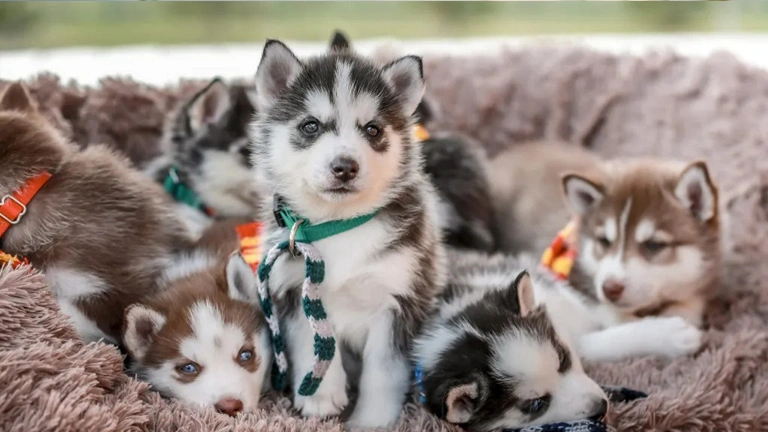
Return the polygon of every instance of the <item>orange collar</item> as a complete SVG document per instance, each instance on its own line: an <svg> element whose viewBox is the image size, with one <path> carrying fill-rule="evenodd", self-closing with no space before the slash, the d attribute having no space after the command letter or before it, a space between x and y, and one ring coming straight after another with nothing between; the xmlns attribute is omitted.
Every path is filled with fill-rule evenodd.
<svg viewBox="0 0 768 432"><path fill-rule="evenodd" d="M430 135L426 128L420 123L415 124L414 134L416 139L420 142L429 139Z"/></svg>
<svg viewBox="0 0 768 432"><path fill-rule="evenodd" d="M6 195L0 198L0 239L5 234L8 229L20 222L27 211L27 206L41 188L45 185L52 175L46 171L32 178L20 189L9 195Z"/></svg>

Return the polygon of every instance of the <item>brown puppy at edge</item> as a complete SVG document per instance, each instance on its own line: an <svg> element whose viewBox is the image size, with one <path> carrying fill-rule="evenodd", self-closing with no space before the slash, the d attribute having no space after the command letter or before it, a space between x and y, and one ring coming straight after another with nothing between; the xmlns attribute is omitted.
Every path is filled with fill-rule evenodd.
<svg viewBox="0 0 768 432"><path fill-rule="evenodd" d="M64 313L69 316L80 335L87 341L103 339L118 343L126 306L157 290L161 274L173 261L177 251L190 245L191 241L170 200L161 187L131 168L127 160L104 146L94 145L80 151L63 137L39 115L25 87L18 82L9 86L0 98L0 198L9 195L23 187L29 180L46 170L53 175L30 202L26 212L17 224L11 226L2 238L2 247L6 252L27 257L33 266L42 270Z"/></svg>

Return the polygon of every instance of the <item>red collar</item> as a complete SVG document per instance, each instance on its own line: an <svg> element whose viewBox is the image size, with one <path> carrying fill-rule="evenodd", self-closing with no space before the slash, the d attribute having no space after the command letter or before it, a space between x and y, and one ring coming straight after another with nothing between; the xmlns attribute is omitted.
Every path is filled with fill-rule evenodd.
<svg viewBox="0 0 768 432"><path fill-rule="evenodd" d="M28 180L23 187L9 195L6 195L0 198L0 238L13 226L21 221L27 210L27 206L41 188L45 185L52 175L46 171Z"/></svg>

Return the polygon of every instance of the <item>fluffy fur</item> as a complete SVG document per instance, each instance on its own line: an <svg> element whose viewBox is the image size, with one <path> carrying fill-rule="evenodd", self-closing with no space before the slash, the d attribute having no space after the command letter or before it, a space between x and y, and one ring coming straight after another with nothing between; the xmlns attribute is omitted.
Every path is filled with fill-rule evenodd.
<svg viewBox="0 0 768 432"><path fill-rule="evenodd" d="M606 163L582 150L566 146L539 143L525 146L500 154L494 162L494 192L499 194L499 214L515 215L502 228L507 239L518 239L525 233L541 228L554 237L558 222L566 223L569 214L578 221L578 249L574 268L569 277L573 292L568 303L572 322L568 327L583 357L596 360L615 360L626 357L649 355L681 356L695 352L701 344L701 333L695 328L701 326L705 305L715 292L721 270L721 254L717 191L703 163L689 165L650 159L631 159ZM528 179L516 169L524 165L539 167L541 174ZM542 239L527 235L530 244L542 243ZM557 205L558 195L563 195L565 204Z"/></svg>
<svg viewBox="0 0 768 432"><path fill-rule="evenodd" d="M535 298L549 296L565 288L546 273L538 273L535 260L470 253L455 253L451 256L452 270L447 288L441 297L437 313L417 340L414 360L423 370L423 390L428 409L450 422L460 424L472 431L489 431L498 428L512 428L603 416L607 409L607 399L601 388L585 374L578 355L574 351L569 340L557 332L546 306L535 304ZM534 270L533 279L526 269Z"/></svg>
<svg viewBox="0 0 768 432"><path fill-rule="evenodd" d="M262 389L267 386L266 374L271 364L271 348L266 323L260 311L253 304L255 277L251 269L238 254L231 254L227 260L220 260L200 249L195 255L182 258L166 274L168 285L160 294L146 298L128 308L125 314L124 343L131 356L131 373L148 382L164 396L176 398L188 404L202 407L211 406L223 413L234 416L241 412L252 412L257 409Z"/></svg>
<svg viewBox="0 0 768 432"><path fill-rule="evenodd" d="M217 77L183 103L168 117L165 134L161 143L162 154L144 166L144 171L162 185L171 166L176 167L180 181L195 192L205 205L213 211L213 217L184 203L178 203L178 208L191 230L198 235L216 219L252 217L257 211L258 199L252 182L250 149L248 145L247 128L255 112L252 102L253 90L242 84L228 85Z"/></svg>
<svg viewBox="0 0 768 432"><path fill-rule="evenodd" d="M325 277L321 295L340 347L362 360L362 373L349 383L358 395L348 423L357 426L385 426L397 420L408 389L409 366L407 357L413 338L426 318L434 296L443 281L443 252L439 239L435 190L421 169L422 157L419 147L412 139L413 113L421 98L424 86L420 57L406 56L382 68L349 53L335 52L301 62L283 43L271 40L267 42L257 74L258 115L252 129L254 140L254 162L267 208L271 208L273 196L280 196L293 211L315 224L379 211L372 220L359 227L314 243L325 261ZM285 328L294 391L312 361L312 343L309 325L300 310L300 286L304 277L302 260L283 256L275 264L270 279L278 313ZM348 403L347 376L338 352L316 394L310 397L294 396L294 402L304 415L321 416L339 414ZM290 227L278 227L270 210L261 215L266 224L267 248L288 238Z"/></svg>
<svg viewBox="0 0 768 432"><path fill-rule="evenodd" d="M13 84L0 99L0 197L20 188L31 177L47 169L53 176L31 201L21 222L11 227L2 239L2 248L7 252L27 257L36 268L43 270L63 312L67 314L82 337L89 341L105 339L114 343L119 341L123 310L130 304L157 289L161 273L172 261L177 251L188 246L191 240L162 189L130 167L126 160L105 147L94 145L80 152L39 116L22 84Z"/></svg>

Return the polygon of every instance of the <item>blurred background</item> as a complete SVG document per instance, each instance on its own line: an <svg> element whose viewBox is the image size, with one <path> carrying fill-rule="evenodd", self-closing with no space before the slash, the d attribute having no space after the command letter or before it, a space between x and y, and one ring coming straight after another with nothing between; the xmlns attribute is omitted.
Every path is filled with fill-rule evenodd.
<svg viewBox="0 0 768 432"><path fill-rule="evenodd" d="M550 2L306 2L173 2L0 2L0 50L86 46L111 46L145 44L201 44L239 42L259 42L268 37L307 41L326 40L334 27L342 28L355 39L385 37L403 39L566 34L700 32L754 32L768 30L768 2L759 1L747 2L732 1L598 2L572 1Z"/></svg>

